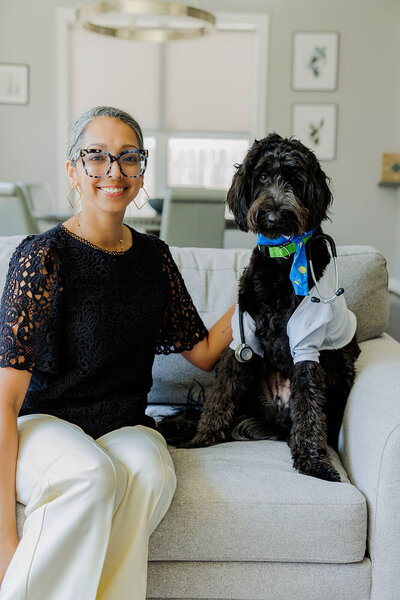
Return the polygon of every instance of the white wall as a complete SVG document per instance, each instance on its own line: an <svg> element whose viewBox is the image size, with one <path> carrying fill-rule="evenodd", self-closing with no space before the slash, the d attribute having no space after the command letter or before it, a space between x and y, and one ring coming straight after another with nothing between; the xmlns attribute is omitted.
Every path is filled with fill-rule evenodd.
<svg viewBox="0 0 400 600"><path fill-rule="evenodd" d="M387 256L391 275L400 280L400 197L395 190L378 187L381 153L385 151L400 151L400 76L398 64L400 53L400 2L394 0L245 0L202 0L199 5L214 11L265 12L270 15L270 53L267 128L289 136L291 132L291 104L295 102L335 102L338 106L337 160L322 165L332 179L335 195L332 222L325 229L333 234L338 244L373 244ZM29 106L0 105L0 180L48 180L53 190L57 190L55 145L56 125L55 74L55 6L77 6L75 0L0 0L0 61L30 64L31 86ZM339 87L336 92L292 92L290 86L292 33L299 30L336 31L340 32Z"/></svg>

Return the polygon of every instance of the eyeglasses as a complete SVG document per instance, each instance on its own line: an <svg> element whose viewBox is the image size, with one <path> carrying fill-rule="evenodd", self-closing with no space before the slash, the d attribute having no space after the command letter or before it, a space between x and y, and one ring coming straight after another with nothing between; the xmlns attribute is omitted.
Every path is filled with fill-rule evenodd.
<svg viewBox="0 0 400 600"><path fill-rule="evenodd" d="M116 156L114 156L106 150L98 149L80 149L80 155L85 172L90 177L98 178L105 177L110 172L112 164L115 160L118 164L121 172L126 177L136 178L143 175L147 166L148 150L142 149L129 149L121 152Z"/></svg>

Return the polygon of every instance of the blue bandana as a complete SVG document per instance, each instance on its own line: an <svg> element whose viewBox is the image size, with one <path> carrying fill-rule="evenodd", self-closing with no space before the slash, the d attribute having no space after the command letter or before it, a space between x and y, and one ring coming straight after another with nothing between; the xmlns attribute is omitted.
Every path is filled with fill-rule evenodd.
<svg viewBox="0 0 400 600"><path fill-rule="evenodd" d="M265 237L261 234L257 234L257 244L272 247L279 247L279 252L274 252L272 248L270 251L270 256L275 257L289 257L294 251L294 256L290 274L290 278L296 295L306 296L309 294L308 283L308 266L305 248L304 238L310 237L317 229L314 229L299 236L290 236L289 238L282 236L273 240Z"/></svg>

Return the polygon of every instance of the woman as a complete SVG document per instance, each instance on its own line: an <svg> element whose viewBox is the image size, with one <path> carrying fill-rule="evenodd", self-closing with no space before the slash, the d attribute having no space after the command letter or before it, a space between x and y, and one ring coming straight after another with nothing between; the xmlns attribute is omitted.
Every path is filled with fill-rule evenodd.
<svg viewBox="0 0 400 600"><path fill-rule="evenodd" d="M163 437L151 427L155 423L145 415L146 397L152 384L151 371L155 353L181 352L185 358L202 369L210 370L231 338L230 321L233 307L207 332L191 300L167 246L155 237L141 234L123 224L124 211L142 187L147 155L140 127L129 114L107 107L97 107L82 115L72 127L67 169L72 188L77 188L82 197L81 213L45 233L26 238L17 248L11 260L1 308L0 357L0 559L1 600L104 600L145 599L148 538L168 509L175 489L174 468ZM15 519L15 488L18 500L27 506L23 539L18 543Z"/></svg>

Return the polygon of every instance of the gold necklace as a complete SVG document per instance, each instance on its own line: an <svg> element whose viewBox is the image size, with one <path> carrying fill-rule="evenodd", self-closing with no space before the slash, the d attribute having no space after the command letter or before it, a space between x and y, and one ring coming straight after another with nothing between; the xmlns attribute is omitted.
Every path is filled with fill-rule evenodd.
<svg viewBox="0 0 400 600"><path fill-rule="evenodd" d="M79 220L79 212L76 216L77 224L79 233L79 237L83 238L87 243L93 247L94 246L101 247L96 245L89 241L87 237L83 234L81 226ZM119 240L121 247L120 252L124 252L124 230L122 225L122 239ZM101 248L104 250L108 252L118 252L118 250L110 250L107 248Z"/></svg>

